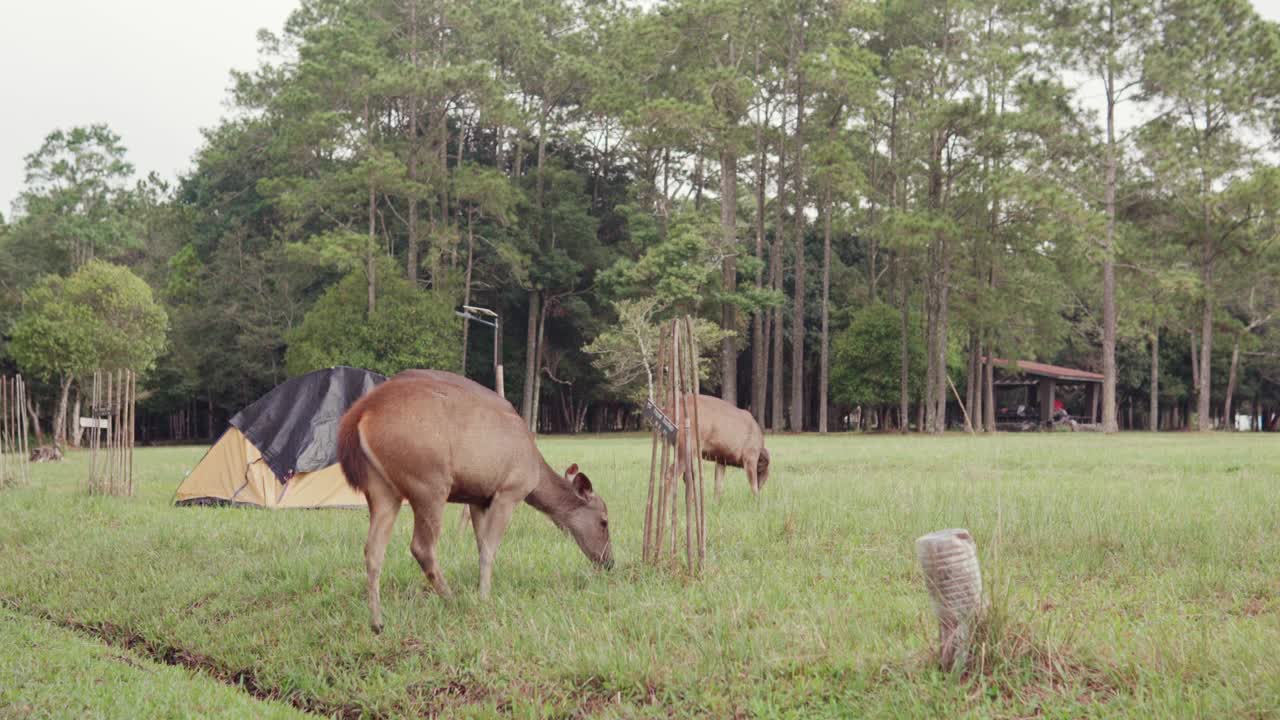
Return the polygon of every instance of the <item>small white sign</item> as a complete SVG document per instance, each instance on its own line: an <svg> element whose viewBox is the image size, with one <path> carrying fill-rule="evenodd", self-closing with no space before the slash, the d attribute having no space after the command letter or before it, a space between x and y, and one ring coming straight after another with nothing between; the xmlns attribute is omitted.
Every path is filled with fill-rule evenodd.
<svg viewBox="0 0 1280 720"><path fill-rule="evenodd" d="M79 422L81 428L87 428L110 429L110 420L105 418L100 419L96 418L80 417Z"/></svg>

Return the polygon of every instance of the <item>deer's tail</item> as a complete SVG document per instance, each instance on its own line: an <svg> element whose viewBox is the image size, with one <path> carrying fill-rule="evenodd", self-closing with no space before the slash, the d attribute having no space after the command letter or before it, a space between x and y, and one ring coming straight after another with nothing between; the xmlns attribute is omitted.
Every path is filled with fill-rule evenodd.
<svg viewBox="0 0 1280 720"><path fill-rule="evenodd" d="M370 460L365 450L360 433L359 425L364 413L365 403L358 402L344 414L340 422L337 443L337 453L339 464L348 483L355 490L365 492L368 482L370 467Z"/></svg>
<svg viewBox="0 0 1280 720"><path fill-rule="evenodd" d="M757 481L758 487L763 487L768 478L770 462L770 456L767 448L762 447L757 464Z"/></svg>

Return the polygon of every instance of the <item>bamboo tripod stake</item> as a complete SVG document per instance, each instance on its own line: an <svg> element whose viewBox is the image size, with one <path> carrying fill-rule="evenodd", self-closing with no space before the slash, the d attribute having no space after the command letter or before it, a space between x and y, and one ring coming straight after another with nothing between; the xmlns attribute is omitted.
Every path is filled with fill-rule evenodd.
<svg viewBox="0 0 1280 720"><path fill-rule="evenodd" d="M27 422L25 384L21 375L10 377L0 377L0 488L11 486L26 485L30 484L29 467L29 450L27 440L28 427Z"/></svg>
<svg viewBox="0 0 1280 720"><path fill-rule="evenodd" d="M646 504L642 557L646 562L660 563L666 551L673 560L678 552L681 519L676 494L677 474L684 483L684 530L686 567L692 572L700 571L706 555L706 534L703 480L696 399L699 389L697 360L699 356L691 318L673 320L662 332L658 346L656 397L651 400L659 417L654 419L651 452L651 464Z"/></svg>
<svg viewBox="0 0 1280 720"><path fill-rule="evenodd" d="M90 494L129 495L134 494L133 471L134 426L136 419L136 375L130 370L95 371L90 406L92 417L83 419L82 424L90 429L90 466L88 487Z"/></svg>

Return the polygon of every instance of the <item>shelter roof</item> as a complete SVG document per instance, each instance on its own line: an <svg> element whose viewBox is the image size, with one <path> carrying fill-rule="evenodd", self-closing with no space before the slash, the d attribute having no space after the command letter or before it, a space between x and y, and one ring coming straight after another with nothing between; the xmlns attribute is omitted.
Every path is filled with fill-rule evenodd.
<svg viewBox="0 0 1280 720"><path fill-rule="evenodd" d="M1050 378L1064 382L1087 383L1101 383L1104 375L1097 373L1073 368L1023 360L1012 361L999 358L991 358L991 362L997 367L1004 368L1013 372L1020 372L1027 375Z"/></svg>

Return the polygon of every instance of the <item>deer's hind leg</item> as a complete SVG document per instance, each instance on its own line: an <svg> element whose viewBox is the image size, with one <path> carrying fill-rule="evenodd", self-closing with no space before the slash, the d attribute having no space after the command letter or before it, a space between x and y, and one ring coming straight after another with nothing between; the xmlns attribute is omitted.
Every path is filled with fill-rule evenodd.
<svg viewBox="0 0 1280 720"><path fill-rule="evenodd" d="M412 554L419 564L435 592L442 597L451 597L452 593L443 576L436 553L437 545L444 523L444 513L447 502L447 494L437 493L421 493L409 498L414 514L414 531L410 549Z"/></svg>
<svg viewBox="0 0 1280 720"><path fill-rule="evenodd" d="M365 492L370 512L370 526L365 551L368 601L371 615L371 627L375 633L380 633L383 627L380 598L380 576L385 557L386 548L403 499L395 489L375 474L371 473Z"/></svg>

